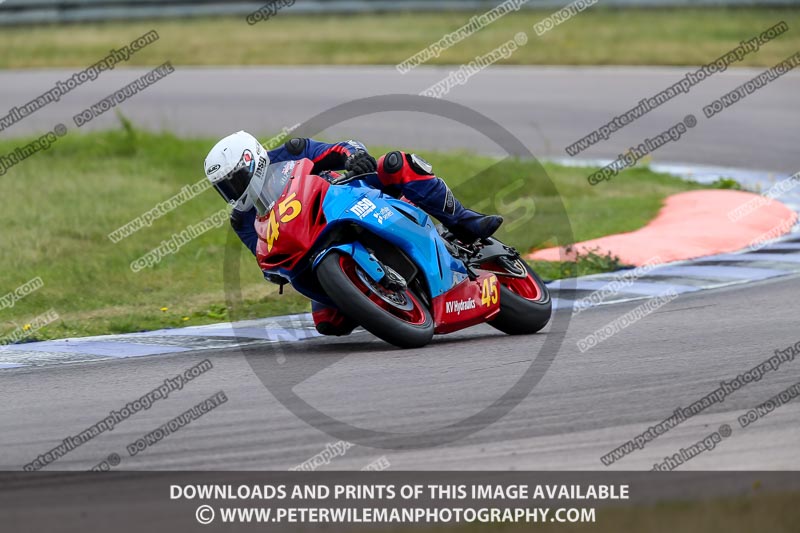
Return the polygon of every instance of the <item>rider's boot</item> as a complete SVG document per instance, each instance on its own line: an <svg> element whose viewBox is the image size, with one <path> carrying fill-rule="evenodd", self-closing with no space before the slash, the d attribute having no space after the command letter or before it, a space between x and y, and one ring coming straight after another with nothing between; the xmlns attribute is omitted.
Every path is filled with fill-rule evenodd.
<svg viewBox="0 0 800 533"><path fill-rule="evenodd" d="M436 218L459 239L466 242L471 242L477 239L484 239L494 234L503 222L503 218L498 215L487 215L465 208L455 197L444 181L433 174L431 165L417 155L395 151L387 154L378 160L378 177L383 189L397 189L410 201L426 211L430 215Z"/></svg>

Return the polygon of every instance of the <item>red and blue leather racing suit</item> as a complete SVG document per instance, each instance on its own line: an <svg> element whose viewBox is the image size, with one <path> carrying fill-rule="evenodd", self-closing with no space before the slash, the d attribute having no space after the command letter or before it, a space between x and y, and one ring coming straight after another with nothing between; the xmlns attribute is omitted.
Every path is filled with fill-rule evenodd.
<svg viewBox="0 0 800 533"><path fill-rule="evenodd" d="M370 176L365 180L373 186L396 197L403 196L449 227L475 228L475 233L481 233L480 224L485 220L485 216L464 208L455 198L445 183L431 172L431 167L423 160L411 154L395 151L381 156L377 162L377 175ZM313 174L325 171L334 171L344 169L347 158L358 152L367 152L363 143L352 140L331 144L309 139L295 138L268 152L270 163L307 159L314 162ZM348 334L355 326L339 310L312 301L312 314L317 328L321 333L337 335ZM245 211L234 209L231 215L231 225L241 240L255 256L258 237L255 229L256 209Z"/></svg>

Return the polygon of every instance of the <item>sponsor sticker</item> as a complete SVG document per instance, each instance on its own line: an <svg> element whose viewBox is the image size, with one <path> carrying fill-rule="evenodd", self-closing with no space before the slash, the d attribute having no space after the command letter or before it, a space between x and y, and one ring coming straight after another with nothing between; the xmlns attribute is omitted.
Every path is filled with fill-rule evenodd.
<svg viewBox="0 0 800 533"><path fill-rule="evenodd" d="M354 205L349 210L363 220L365 217L376 209L376 205L368 198L365 197L360 200Z"/></svg>
<svg viewBox="0 0 800 533"><path fill-rule="evenodd" d="M463 311L474 309L478 306L474 299L466 299L468 300L450 301L445 302L445 312L448 314L456 313L458 316Z"/></svg>

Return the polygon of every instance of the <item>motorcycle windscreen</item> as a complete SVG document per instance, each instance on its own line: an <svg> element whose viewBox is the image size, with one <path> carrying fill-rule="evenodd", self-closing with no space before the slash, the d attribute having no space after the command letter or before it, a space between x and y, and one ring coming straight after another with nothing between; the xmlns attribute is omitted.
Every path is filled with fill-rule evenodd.
<svg viewBox="0 0 800 533"><path fill-rule="evenodd" d="M296 165L296 161L289 161L270 164L264 173L257 173L251 181L248 191L249 198L253 200L253 203L256 208L258 216L263 217L271 210L284 191Z"/></svg>

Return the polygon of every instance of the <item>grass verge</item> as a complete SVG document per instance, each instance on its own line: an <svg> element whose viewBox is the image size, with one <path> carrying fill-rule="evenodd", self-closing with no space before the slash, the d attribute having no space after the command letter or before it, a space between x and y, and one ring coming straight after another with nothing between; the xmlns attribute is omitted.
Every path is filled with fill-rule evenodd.
<svg viewBox="0 0 800 533"><path fill-rule="evenodd" d="M791 492L764 492L755 490L745 496L705 499L698 501L668 501L647 505L610 505L597 508L595 523L569 523L547 522L535 524L534 529L543 533L617 533L626 532L649 533L710 533L714 532L737 533L767 532L774 533L796 533L800 517L800 494ZM452 533L495 532L514 533L533 530L530 524L475 524L413 529L425 533ZM411 529L394 528L392 532L407 531Z"/></svg>
<svg viewBox="0 0 800 533"><path fill-rule="evenodd" d="M2 199L0 249L0 297L33 278L40 277L45 285L11 306L0 307L0 337L31 322L33 318L52 308L61 316L60 320L28 334L27 340L126 332L218 322L228 319L223 279L226 240L233 233L226 223L199 236L152 267L134 274L129 264L180 231L218 212L223 205L214 191L209 189L119 242L113 244L108 234L178 193L184 187L204 179L200 165L215 139L181 139L167 133L154 134L131 129L83 134L73 132L0 176ZM554 225L566 223L558 214L559 202L564 202L575 239L582 240L639 228L656 214L666 196L701 186L639 168L629 169L602 186L588 187L585 178L591 170L545 164L546 173L556 186L547 188L547 178L535 162L512 160L501 162L472 154L421 152L447 180L466 205L503 214L509 218L499 237L523 250L550 245ZM239 245L241 289L248 318L308 310L308 302L291 291L279 298L275 286L264 282L249 252ZM9 153L26 139L0 140L0 155ZM589 267L607 269L610 265L600 262ZM545 277L560 277L558 273L544 272ZM372 153L380 153L381 147L371 147Z"/></svg>
<svg viewBox="0 0 800 533"><path fill-rule="evenodd" d="M155 28L160 35L160 41L132 56L128 65L157 65L168 59L175 65L290 65L397 64L469 22L470 18L483 12L399 13L380 15L293 15L290 8L267 21L251 26L241 18L205 18L6 28L0 34L0 47L15 53L0 55L0 68L61 67L87 67L106 55L110 51ZM528 32L529 42L500 64L529 65L700 65L712 60L782 20L787 22L791 30L743 59L737 66L771 66L800 49L800 8L737 8L611 9L595 6L537 38L532 26L551 14L554 10L526 10L510 13L443 52L428 64L449 65L464 64L510 40L519 31Z"/></svg>

